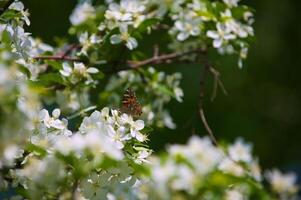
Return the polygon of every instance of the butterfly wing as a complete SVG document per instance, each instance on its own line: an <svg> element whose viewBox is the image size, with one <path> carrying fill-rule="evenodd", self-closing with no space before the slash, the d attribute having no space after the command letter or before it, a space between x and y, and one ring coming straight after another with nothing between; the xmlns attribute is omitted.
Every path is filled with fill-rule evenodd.
<svg viewBox="0 0 301 200"><path fill-rule="evenodd" d="M142 108L133 90L129 88L125 91L123 96L122 103L121 112L126 113L134 117L139 117L142 113Z"/></svg>

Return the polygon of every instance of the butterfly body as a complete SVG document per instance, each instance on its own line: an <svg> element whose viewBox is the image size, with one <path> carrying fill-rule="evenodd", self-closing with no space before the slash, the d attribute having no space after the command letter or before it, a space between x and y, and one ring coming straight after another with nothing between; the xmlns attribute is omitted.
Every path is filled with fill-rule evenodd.
<svg viewBox="0 0 301 200"><path fill-rule="evenodd" d="M123 97L122 102L121 112L128 114L134 117L139 117L142 113L142 108L133 90L129 88L124 92L124 93Z"/></svg>

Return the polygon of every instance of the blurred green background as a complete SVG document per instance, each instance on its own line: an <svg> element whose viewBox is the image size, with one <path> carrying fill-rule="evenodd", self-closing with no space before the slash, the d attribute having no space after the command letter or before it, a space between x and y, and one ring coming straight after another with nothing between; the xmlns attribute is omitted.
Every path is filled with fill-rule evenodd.
<svg viewBox="0 0 301 200"><path fill-rule="evenodd" d="M229 57L218 60L215 65L222 75L222 79L229 94L225 96L220 92L215 100L211 103L212 80L207 82L207 95L205 103L205 109L208 121L218 139L231 141L240 136L253 143L255 153L259 156L261 164L265 167L271 167L275 166L285 169L300 170L301 162L301 83L300 75L301 71L300 59L301 35L300 21L301 17L300 6L297 0L251 0L242 2L251 6L256 10L255 18L256 18L255 26L256 40L250 51L249 57L245 63L244 68L240 70L237 66L236 59ZM185 92L184 103L172 102L169 107L178 126L176 131L163 130L157 131L151 135L151 146L158 151L168 143L185 143L192 133L192 126L197 127L196 134L207 135L199 119L195 117L196 108L199 91L199 82L200 66L182 66L173 66L170 71L181 71L183 75L182 86ZM68 37L69 16L76 3L75 0L64 1L60 0L24 0L25 5L30 11L32 24L28 29L33 35L41 38L45 41L53 44L54 36Z"/></svg>

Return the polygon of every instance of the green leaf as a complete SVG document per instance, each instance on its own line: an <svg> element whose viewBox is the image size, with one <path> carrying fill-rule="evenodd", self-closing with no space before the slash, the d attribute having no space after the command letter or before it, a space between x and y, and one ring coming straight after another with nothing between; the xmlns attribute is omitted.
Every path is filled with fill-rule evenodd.
<svg viewBox="0 0 301 200"><path fill-rule="evenodd" d="M28 152L33 152L37 154L38 154L38 155L43 157L47 155L47 151L44 149L43 148L31 143L28 143L25 148Z"/></svg>
<svg viewBox="0 0 301 200"><path fill-rule="evenodd" d="M49 73L47 74L43 74L39 76L39 81L43 84L48 85L56 83L61 84L63 84L64 85L62 77L59 74L55 73Z"/></svg>
<svg viewBox="0 0 301 200"><path fill-rule="evenodd" d="M144 32L148 29L147 28L156 24L159 22L160 22L160 20L156 18L149 18L151 19L147 19L142 22L136 30L136 31L140 32Z"/></svg>
<svg viewBox="0 0 301 200"><path fill-rule="evenodd" d="M6 44L10 44L11 42L11 38L9 32L6 30L5 29L2 33L1 42L5 43Z"/></svg>
<svg viewBox="0 0 301 200"><path fill-rule="evenodd" d="M1 15L2 18L10 20L13 19L22 17L22 16L18 11L10 9L9 9L5 11L6 12Z"/></svg>
<svg viewBox="0 0 301 200"><path fill-rule="evenodd" d="M55 69L59 70L62 69L62 63L57 61L49 60L47 60L44 62Z"/></svg>
<svg viewBox="0 0 301 200"><path fill-rule="evenodd" d="M174 96L174 95L173 91L172 91L164 85L158 85L158 88L157 89L163 93L170 96Z"/></svg>

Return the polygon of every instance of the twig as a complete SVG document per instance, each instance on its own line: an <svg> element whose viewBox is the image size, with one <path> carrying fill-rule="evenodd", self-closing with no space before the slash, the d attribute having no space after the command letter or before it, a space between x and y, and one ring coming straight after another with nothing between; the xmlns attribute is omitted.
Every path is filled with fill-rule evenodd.
<svg viewBox="0 0 301 200"><path fill-rule="evenodd" d="M73 61L78 62L83 61L79 58L75 57L71 57L58 55L53 55L55 56L37 56L33 57L34 59L41 60L56 60L69 61Z"/></svg>
<svg viewBox="0 0 301 200"><path fill-rule="evenodd" d="M15 0L10 0L2 7L4 8L0 8L0 16L4 13Z"/></svg>
<svg viewBox="0 0 301 200"><path fill-rule="evenodd" d="M218 87L219 86L224 94L224 95L228 95L228 93L225 88L222 81L221 82L220 76L220 72L211 66L210 66L209 70L212 75L213 75L214 79L213 94L212 92L211 100L212 102L215 98L217 93Z"/></svg>
<svg viewBox="0 0 301 200"><path fill-rule="evenodd" d="M209 73L210 67L207 60L206 60L204 65L204 69L202 72L200 80L200 86L199 103L199 115L204 126L209 135L210 138L213 144L216 146L218 145L217 141L213 133L213 132L208 123L205 115L203 103L205 95L205 82L208 71Z"/></svg>
<svg viewBox="0 0 301 200"><path fill-rule="evenodd" d="M145 65L154 64L158 64L166 62L170 62L170 60L178 59L186 55L197 53L206 53L206 50L202 49L195 49L189 51L172 53L168 54L164 54L159 56L154 56L151 58L141 61L127 61L127 62L130 67L130 68L135 69Z"/></svg>
<svg viewBox="0 0 301 200"><path fill-rule="evenodd" d="M66 57L75 49L79 48L80 46L81 45L75 43L70 45L66 48L66 50L62 52L60 56L65 57Z"/></svg>
<svg viewBox="0 0 301 200"><path fill-rule="evenodd" d="M66 118L69 120L73 119L84 114L97 108L97 106L91 106L86 108L82 110L80 110L80 111L75 113L68 117Z"/></svg>

